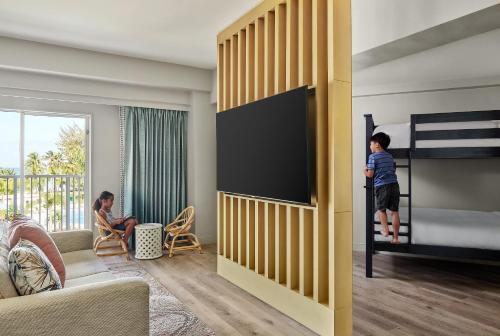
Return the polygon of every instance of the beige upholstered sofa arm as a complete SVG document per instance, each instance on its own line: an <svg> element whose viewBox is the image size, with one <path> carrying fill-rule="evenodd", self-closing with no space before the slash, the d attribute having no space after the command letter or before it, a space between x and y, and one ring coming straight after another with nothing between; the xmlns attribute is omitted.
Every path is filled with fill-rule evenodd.
<svg viewBox="0 0 500 336"><path fill-rule="evenodd" d="M138 336L149 336L149 285L139 278L124 278L104 282L30 295L0 300L0 334L12 336L28 335L47 336L86 336L90 335L109 336L131 335Z"/></svg>
<svg viewBox="0 0 500 336"><path fill-rule="evenodd" d="M49 233L61 253L65 253L75 251L91 249L93 248L93 235L92 231L88 230L74 230L70 231L66 231Z"/></svg>

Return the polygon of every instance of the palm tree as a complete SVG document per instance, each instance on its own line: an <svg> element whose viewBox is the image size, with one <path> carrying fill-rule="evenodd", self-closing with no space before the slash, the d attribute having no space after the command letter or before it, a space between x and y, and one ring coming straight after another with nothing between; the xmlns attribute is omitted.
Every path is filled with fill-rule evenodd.
<svg viewBox="0 0 500 336"><path fill-rule="evenodd" d="M39 154L37 152L33 152L29 154L28 153L27 159L25 163L25 167L26 171L29 175L40 175L42 172L43 174L44 166Z"/></svg>
<svg viewBox="0 0 500 336"><path fill-rule="evenodd" d="M13 193L13 189L9 187L8 183L6 178L1 178L0 181L0 200L2 200L3 202L4 196L4 195L8 194L12 191ZM0 168L0 176L11 176L15 175L15 171L14 169L6 168Z"/></svg>
<svg viewBox="0 0 500 336"><path fill-rule="evenodd" d="M43 159L47 168L49 174L56 175L64 173L62 171L64 166L64 162L62 154L59 152L55 152L51 150L49 150L43 157Z"/></svg>

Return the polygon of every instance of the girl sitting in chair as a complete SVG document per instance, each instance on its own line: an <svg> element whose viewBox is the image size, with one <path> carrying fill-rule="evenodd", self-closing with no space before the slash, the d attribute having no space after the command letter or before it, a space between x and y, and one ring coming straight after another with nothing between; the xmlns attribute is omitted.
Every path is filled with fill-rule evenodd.
<svg viewBox="0 0 500 336"><path fill-rule="evenodd" d="M125 231L123 238L122 238L127 247L128 245L128 239L132 234L135 227L138 223L135 217L130 216L123 218L115 218L112 213L111 209L113 205L114 200L114 196L111 192L103 191L100 195L98 199L94 202L93 209L98 212L104 218L105 218L112 228Z"/></svg>

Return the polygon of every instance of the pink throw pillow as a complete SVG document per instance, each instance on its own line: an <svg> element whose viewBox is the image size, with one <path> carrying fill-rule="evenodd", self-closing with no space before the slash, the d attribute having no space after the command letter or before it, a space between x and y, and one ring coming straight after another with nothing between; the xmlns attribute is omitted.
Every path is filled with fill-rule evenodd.
<svg viewBox="0 0 500 336"><path fill-rule="evenodd" d="M18 225L14 227L9 236L9 245L11 249L18 243L21 238L32 242L43 251L50 261L58 274L63 287L65 282L65 266L61 255L53 240L43 228L37 225L31 224L26 224L22 225Z"/></svg>

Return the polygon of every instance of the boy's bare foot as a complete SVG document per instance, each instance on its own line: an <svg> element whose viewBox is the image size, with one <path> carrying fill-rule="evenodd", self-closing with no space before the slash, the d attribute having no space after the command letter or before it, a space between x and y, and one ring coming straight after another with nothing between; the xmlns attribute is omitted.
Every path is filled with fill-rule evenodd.
<svg viewBox="0 0 500 336"><path fill-rule="evenodd" d="M389 229L388 225L382 225L382 228L381 233L384 237L388 237L389 235Z"/></svg>
<svg viewBox="0 0 500 336"><path fill-rule="evenodd" d="M398 239L394 239L390 242L393 244L400 244L400 241Z"/></svg>

